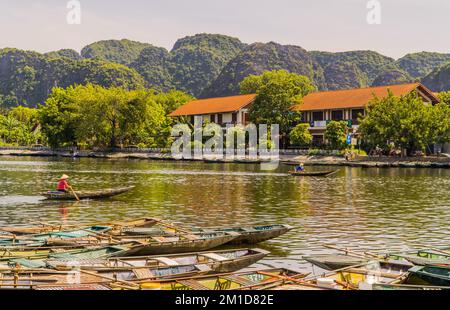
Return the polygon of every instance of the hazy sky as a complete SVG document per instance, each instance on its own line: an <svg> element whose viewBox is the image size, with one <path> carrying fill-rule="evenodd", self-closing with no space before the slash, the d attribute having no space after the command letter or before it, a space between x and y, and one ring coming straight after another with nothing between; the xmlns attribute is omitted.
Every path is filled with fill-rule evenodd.
<svg viewBox="0 0 450 310"><path fill-rule="evenodd" d="M150 43L170 49L178 38L203 32L224 34L238 37L245 43L274 41L284 44L298 45L308 50L340 51L355 50L375 50L391 57L398 58L409 52L433 51L450 53L450 40L449 36L450 24L450 0L380 0L382 12L380 25L369 25L366 20L368 0L126 0L81 0L81 25L69 25L66 20L68 0L0 0L0 47L13 47L44 52L65 48L72 48L78 51L85 45L98 40L127 38Z"/></svg>

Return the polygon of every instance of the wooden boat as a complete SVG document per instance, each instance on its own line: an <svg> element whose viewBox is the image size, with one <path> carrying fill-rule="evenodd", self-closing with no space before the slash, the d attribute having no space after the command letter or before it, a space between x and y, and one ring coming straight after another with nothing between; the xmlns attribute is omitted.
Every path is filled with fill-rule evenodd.
<svg viewBox="0 0 450 310"><path fill-rule="evenodd" d="M428 265L432 265L441 266L450 265L450 248L438 248L434 249L426 249L415 251L411 251L403 253L395 253L387 254L386 257L401 260L405 260L409 261L415 265L425 266Z"/></svg>
<svg viewBox="0 0 450 310"><path fill-rule="evenodd" d="M153 226L163 221L157 219L149 218L142 218L136 219L122 221L93 223L82 224L72 225L61 225L45 223L40 223L40 226L24 227L0 227L0 231L10 233L16 235L20 235L41 234L51 232L64 231L80 229L95 229L95 227L111 227L111 231L108 233L115 234L121 234L123 230L135 228L148 228Z"/></svg>
<svg viewBox="0 0 450 310"><path fill-rule="evenodd" d="M408 271L409 275L405 282L407 284L420 285L443 286L450 286L450 267L428 266L415 266Z"/></svg>
<svg viewBox="0 0 450 310"><path fill-rule="evenodd" d="M297 273L286 269L269 269L269 270L232 273L227 273L211 276L205 276L172 280L152 281L147 281L141 282L141 289L147 289L170 290L225 290L250 289L263 285L267 285L273 283L278 283L282 281L279 276L283 277L287 276L291 278L300 279L308 275L306 274Z"/></svg>
<svg viewBox="0 0 450 310"><path fill-rule="evenodd" d="M130 236L122 238L123 241L134 241L138 240L139 243L128 250L125 256L134 256L153 255L196 252L209 250L228 243L239 236L238 234L230 232L231 233L216 232L218 233L209 233L189 234L170 236L167 237L163 236L159 237L153 236L140 239L126 239Z"/></svg>
<svg viewBox="0 0 450 310"><path fill-rule="evenodd" d="M129 191L135 187L133 186L129 187L110 189L95 190L87 191L77 191L75 192L80 199L98 199L107 198L119 195ZM76 197L70 192L49 191L41 194L48 199L53 200L76 200Z"/></svg>
<svg viewBox="0 0 450 310"><path fill-rule="evenodd" d="M337 254L324 254L326 255L304 256L303 259L323 269L331 271L357 265L361 265L366 263L370 260L367 258L361 258L347 255Z"/></svg>
<svg viewBox="0 0 450 310"><path fill-rule="evenodd" d="M137 256L167 254L185 253L210 250L211 249L227 243L239 236L239 234L231 232L230 233L219 232L215 233L180 234L168 236L164 235L160 236L129 236L125 235L105 236L91 236L76 238L49 238L44 241L47 246L95 246L118 245L125 243L133 243L134 245L128 250L124 256Z"/></svg>
<svg viewBox="0 0 450 310"><path fill-rule="evenodd" d="M411 266L399 263L377 262L372 262L364 265L350 267L334 271L330 273L326 273L321 276L315 277L311 279L304 279L309 283L314 284L321 288L344 290L371 290L374 283L380 284L395 284L402 283L406 277Z"/></svg>
<svg viewBox="0 0 450 310"><path fill-rule="evenodd" d="M224 228L220 227L206 228L196 228L192 231L199 232L234 232L240 234L234 239L227 243L229 244L235 245L242 244L255 244L271 239L278 237L286 233L294 228L294 227L287 225L267 225L263 226L239 227Z"/></svg>
<svg viewBox="0 0 450 310"><path fill-rule="evenodd" d="M72 268L64 272L46 269L23 269L3 270L0 274L0 287L20 284L45 286L46 284L63 286L71 283L69 282L74 275L78 278L75 279L80 284L106 284L113 283L126 284L132 287L138 288L139 284L133 283L141 281L152 281L164 279L169 279L198 276L207 274L211 271L208 265L201 264L197 265L158 266L150 267L151 266L135 267L129 266L128 268L100 271L91 271L78 268L76 260L72 264ZM29 282L19 283L24 280L24 274ZM77 274L72 274L75 269ZM43 283L39 281L46 281Z"/></svg>
<svg viewBox="0 0 450 310"><path fill-rule="evenodd" d="M376 284L372 284L372 290L446 290L450 289L450 287L431 286L417 285L397 284L386 284L374 283Z"/></svg>
<svg viewBox="0 0 450 310"><path fill-rule="evenodd" d="M163 256L122 257L116 257L105 259L78 259L75 261L78 268L90 270L101 271L127 270L130 268L159 267L191 265L206 265L210 269L210 273L225 273L237 271L247 267L255 263L269 254L269 252L261 249L239 249L237 250L228 250L181 254L175 254ZM73 267L74 257L67 257L65 258L52 258L45 260L46 267L58 270L69 270Z"/></svg>
<svg viewBox="0 0 450 310"><path fill-rule="evenodd" d="M3 257L2 261L4 261L13 266L19 266L27 268L43 268L47 267L46 261L50 259L57 260L66 260L74 261L90 259L105 259L116 256L121 256L125 254L127 250L133 246L133 244L125 244L120 246L108 246L85 249L66 250L52 251L38 255L24 256L9 256Z"/></svg>
<svg viewBox="0 0 450 310"><path fill-rule="evenodd" d="M302 172L290 171L289 174L291 174L293 176L329 176L338 172L340 170L335 170L331 171L306 171Z"/></svg>

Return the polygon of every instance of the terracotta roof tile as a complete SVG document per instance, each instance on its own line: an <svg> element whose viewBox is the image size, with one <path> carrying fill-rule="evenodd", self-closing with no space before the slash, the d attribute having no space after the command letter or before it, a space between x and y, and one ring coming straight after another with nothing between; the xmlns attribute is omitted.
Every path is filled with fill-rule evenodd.
<svg viewBox="0 0 450 310"><path fill-rule="evenodd" d="M420 87L424 91L429 91L419 83L411 83L409 84L404 84L384 86L345 90L319 92L311 93L304 97L302 104L293 106L293 110L307 111L332 109L355 108L361 108L366 106L373 97L374 95L380 98L386 97L389 89L395 96L399 96L407 94Z"/></svg>
<svg viewBox="0 0 450 310"><path fill-rule="evenodd" d="M256 97L255 93L248 95L244 95L225 97L196 100L189 102L169 115L173 117L179 116L202 115L220 113L225 113L237 111L245 107L253 102Z"/></svg>

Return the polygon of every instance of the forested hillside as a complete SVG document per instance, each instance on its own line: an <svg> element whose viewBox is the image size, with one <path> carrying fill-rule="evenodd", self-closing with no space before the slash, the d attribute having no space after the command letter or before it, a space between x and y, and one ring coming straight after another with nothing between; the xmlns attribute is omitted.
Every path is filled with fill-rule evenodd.
<svg viewBox="0 0 450 310"><path fill-rule="evenodd" d="M444 54L428 52L413 53L396 60L373 51L353 51L336 53L316 51L309 52L299 46L281 45L273 42L246 44L236 38L217 34L199 34L179 39L171 50L145 43L128 40L108 40L95 42L83 48L81 53L70 49L64 49L44 54L8 48L0 49L0 106L9 107L20 105L33 107L45 101L54 86L66 87L70 85L92 83L106 87L117 86L133 89L144 87L162 91L177 89L198 97L225 96L239 93L239 83L249 74L259 74L265 71L282 69L309 77L318 90L332 90L403 83L414 81L422 81L434 91L448 90L450 54Z"/></svg>

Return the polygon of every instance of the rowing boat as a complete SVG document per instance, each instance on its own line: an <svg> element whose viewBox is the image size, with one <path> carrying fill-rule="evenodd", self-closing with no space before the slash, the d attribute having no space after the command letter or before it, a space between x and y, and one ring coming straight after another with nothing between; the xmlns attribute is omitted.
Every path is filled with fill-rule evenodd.
<svg viewBox="0 0 450 310"><path fill-rule="evenodd" d="M405 260L409 261L415 265L425 266L429 265L434 266L441 266L450 265L450 248L443 248L441 249L426 249L415 251L411 251L403 253L393 253L385 255L388 258L392 258L400 260Z"/></svg>
<svg viewBox="0 0 450 310"><path fill-rule="evenodd" d="M273 283L280 283L280 276L287 276L298 279L304 278L307 274L298 273L285 269L271 269L269 270L219 274L219 275L197 277L173 280L151 281L141 283L141 289L147 289L170 290L224 290L249 289L263 285L267 285Z"/></svg>
<svg viewBox="0 0 450 310"><path fill-rule="evenodd" d="M58 270L70 270L75 262L78 268L90 270L101 271L127 270L130 268L159 267L191 265L207 265L211 273L223 273L234 272L247 267L255 263L269 254L269 252L261 249L238 249L236 250L227 250L180 254L176 254L161 256L123 257L115 257L104 259L78 259L76 260L72 257L50 258L45 261L46 267Z"/></svg>
<svg viewBox="0 0 450 310"><path fill-rule="evenodd" d="M410 268L407 264L387 262L370 262L370 263L358 266L354 266L334 271L330 273L326 273L320 276L309 279L305 279L309 283L314 284L321 288L325 288L339 290L372 290L372 284L393 284L402 283L406 277Z"/></svg>
<svg viewBox="0 0 450 310"><path fill-rule="evenodd" d="M135 187L133 186L127 187L111 189L107 189L87 191L77 191L75 192L79 199L98 199L107 198L119 195L129 191ZM47 191L47 192L41 194L48 199L53 200L77 200L74 194L70 192Z"/></svg>
<svg viewBox="0 0 450 310"><path fill-rule="evenodd" d="M293 227L288 225L266 225L262 226L238 227L225 228L221 227L205 228L194 228L193 231L196 232L234 232L239 234L236 239L231 240L228 244L234 245L243 244L255 244L271 239L276 238L284 234L293 229Z"/></svg>
<svg viewBox="0 0 450 310"><path fill-rule="evenodd" d="M334 170L332 171L324 171L306 172L300 172L290 171L289 174L291 174L293 176L328 176L336 173L340 170Z"/></svg>
<svg viewBox="0 0 450 310"><path fill-rule="evenodd" d="M367 263L370 260L366 258L361 258L347 255L337 254L323 254L325 255L305 256L304 255L303 259L323 269L331 271L348 267L356 265L359 265Z"/></svg>
<svg viewBox="0 0 450 310"><path fill-rule="evenodd" d="M40 234L52 232L64 231L80 229L86 230L93 230L97 227L111 227L110 234L119 234L123 231L128 229L139 228L147 228L152 227L161 221L157 219L149 218L142 218L138 219L135 219L117 222L92 223L88 224L66 225L59 225L46 223L42 223L38 226L26 227L0 227L0 231L10 233L16 235L23 235Z"/></svg>
<svg viewBox="0 0 450 310"><path fill-rule="evenodd" d="M238 234L232 232L228 233L220 232L215 233L210 233L188 234L169 236L154 236L135 239L127 239L131 236L115 236L124 241L136 241L139 243L126 252L126 256L160 255L178 253L186 253L210 250L214 248L228 243L239 236Z"/></svg>
<svg viewBox="0 0 450 310"><path fill-rule="evenodd" d="M428 266L423 267L421 266L415 266L409 270L409 275L405 282L408 284L419 285L445 286L450 286L450 267Z"/></svg>

